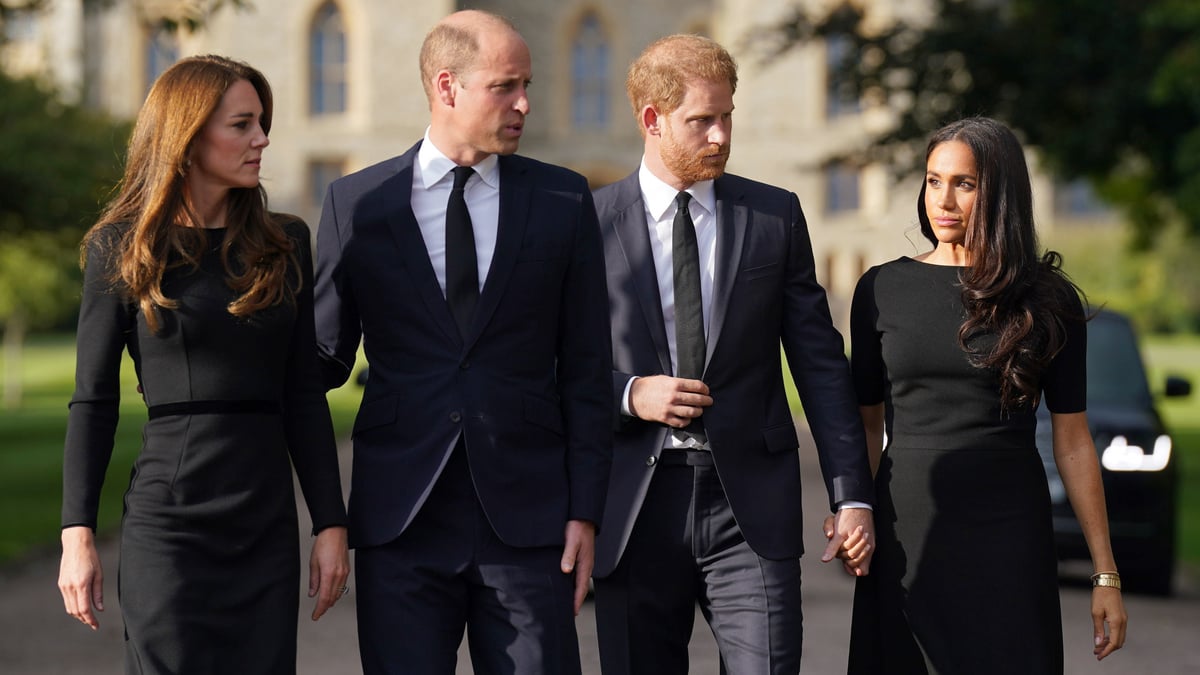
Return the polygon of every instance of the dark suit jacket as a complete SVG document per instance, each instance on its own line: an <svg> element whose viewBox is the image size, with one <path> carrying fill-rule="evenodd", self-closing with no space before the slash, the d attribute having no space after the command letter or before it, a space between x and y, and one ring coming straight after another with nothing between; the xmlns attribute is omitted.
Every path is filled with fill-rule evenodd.
<svg viewBox="0 0 1200 675"><path fill-rule="evenodd" d="M400 535L422 504L461 433L464 437L476 492L497 535L509 545L523 547L561 545L568 518L600 522L611 458L610 359L609 327L604 308L603 258L592 199L582 175L518 156L500 157L499 229L495 253L468 334L462 339L435 275L410 200L418 144L404 154L335 181L328 191L319 229L316 292L317 339L330 389L347 380L361 339L371 369L353 431L354 453L349 509L351 545L358 547L382 544Z"/></svg>
<svg viewBox="0 0 1200 675"><path fill-rule="evenodd" d="M840 334L833 327L824 290L816 281L810 240L798 199L793 193L728 174L715 181L718 226L715 273L704 379L715 402L702 415L715 465L744 538L757 554L773 560L802 555L801 487L797 435L785 393L780 355L781 342L814 437L831 504L848 499L873 503L873 492L861 422ZM636 173L595 193L604 243L613 337L612 405L618 410L629 377L671 373L670 358L641 190ZM620 560L668 433L663 425L619 415L604 530L598 538L595 577L607 576Z"/></svg>

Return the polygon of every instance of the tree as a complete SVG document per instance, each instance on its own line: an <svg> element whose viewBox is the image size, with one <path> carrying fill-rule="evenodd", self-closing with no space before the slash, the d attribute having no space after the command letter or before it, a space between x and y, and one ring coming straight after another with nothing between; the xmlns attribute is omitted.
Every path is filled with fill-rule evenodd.
<svg viewBox="0 0 1200 675"><path fill-rule="evenodd" d="M95 220L105 196L120 179L121 159L129 128L103 115L60 103L55 95L30 79L14 80L0 73L0 319L4 332L4 406L13 407L19 400L20 349L27 330L50 326L75 311L79 290L78 246L83 233Z"/></svg>
<svg viewBox="0 0 1200 675"><path fill-rule="evenodd" d="M251 4L246 0L175 0L171 3L160 0L124 0L133 4L142 20L148 25L169 29L184 28L191 33L203 27L208 18L225 6L231 6L238 9L248 8ZM0 27L14 14L20 12L39 12L53 4L57 0L0 0ZM119 3L123 0L82 0L83 6L104 9Z"/></svg>
<svg viewBox="0 0 1200 675"><path fill-rule="evenodd" d="M749 40L766 60L814 39L840 35L852 44L858 59L847 59L840 74L847 89L870 104L886 105L895 112L894 126L853 153L861 159L911 167L923 159L925 138L943 123L964 115L982 114L1002 119L1038 151L1047 168L1061 179L1088 179L1102 196L1126 213L1137 245L1148 246L1165 223L1181 223L1191 238L1200 237L1200 4L1192 0L931 0L932 16L926 24L903 20L881 28L853 2L842 2L820 17L799 9L778 24L755 30Z"/></svg>

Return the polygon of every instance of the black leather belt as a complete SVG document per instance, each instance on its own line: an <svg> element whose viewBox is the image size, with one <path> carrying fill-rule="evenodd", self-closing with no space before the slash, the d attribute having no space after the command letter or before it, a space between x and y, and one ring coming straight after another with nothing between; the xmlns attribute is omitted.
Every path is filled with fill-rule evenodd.
<svg viewBox="0 0 1200 675"><path fill-rule="evenodd" d="M227 414L279 414L281 410L280 404L275 401L249 400L203 400L199 401L185 401L173 403L149 406L148 415L151 420L167 416L184 415Z"/></svg>
<svg viewBox="0 0 1200 675"><path fill-rule="evenodd" d="M713 466L713 460L711 452L704 450L699 450L680 448L667 448L662 451L659 457L658 464L662 466Z"/></svg>

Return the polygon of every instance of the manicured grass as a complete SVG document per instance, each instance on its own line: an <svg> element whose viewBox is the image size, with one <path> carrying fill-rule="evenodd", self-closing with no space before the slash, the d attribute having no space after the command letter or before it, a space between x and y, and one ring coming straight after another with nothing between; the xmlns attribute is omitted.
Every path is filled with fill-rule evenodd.
<svg viewBox="0 0 1200 675"><path fill-rule="evenodd" d="M1152 391L1161 395L1167 375L1181 376L1191 380L1194 390L1190 396L1181 398L1158 398L1158 407L1172 433L1176 460L1180 465L1178 537L1180 559L1200 568L1200 336L1171 336L1146 339L1143 344Z"/></svg>
<svg viewBox="0 0 1200 675"><path fill-rule="evenodd" d="M74 354L73 335L38 336L27 345L22 362L23 402L18 410L0 410L0 564L34 550L57 548L61 499L62 450L68 402L73 388ZM1180 556L1192 565L1200 567L1200 336L1146 339L1144 346L1153 390L1161 392L1166 374L1187 376L1199 391L1184 399L1159 399L1160 410L1175 435L1175 447L1182 470L1180 485ZM125 363L122 414L114 454L106 478L100 513L100 536L114 532L121 514L121 501L131 466L140 446L141 426L145 419L144 407L135 389L131 363ZM348 435L362 390L352 383L330 393L329 401L339 439Z"/></svg>
<svg viewBox="0 0 1200 675"><path fill-rule="evenodd" d="M69 335L37 336L26 345L21 363L23 394L21 405L15 409L0 409L0 564L34 551L57 548L60 527L62 455L68 404L74 385L74 337ZM121 516L123 494L127 484L132 463L140 448L141 427L145 420L145 407L138 395L131 361L126 358L123 370L121 419L102 494L99 516L99 535L104 536L114 533ZM350 384L329 394L335 426L340 438L348 434L362 390L355 385Z"/></svg>

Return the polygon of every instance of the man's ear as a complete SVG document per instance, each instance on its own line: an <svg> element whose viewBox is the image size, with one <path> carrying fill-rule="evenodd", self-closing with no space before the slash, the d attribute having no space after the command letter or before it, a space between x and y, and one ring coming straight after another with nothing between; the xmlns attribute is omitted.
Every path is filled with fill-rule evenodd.
<svg viewBox="0 0 1200 675"><path fill-rule="evenodd" d="M640 121L644 129L646 134L656 136L660 134L659 123L660 118L658 110L652 105L647 105L642 108L640 116Z"/></svg>
<svg viewBox="0 0 1200 675"><path fill-rule="evenodd" d="M454 106L456 93L455 88L456 78L454 74L447 70L441 70L434 76L433 87L436 98L444 105L450 107Z"/></svg>

